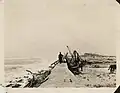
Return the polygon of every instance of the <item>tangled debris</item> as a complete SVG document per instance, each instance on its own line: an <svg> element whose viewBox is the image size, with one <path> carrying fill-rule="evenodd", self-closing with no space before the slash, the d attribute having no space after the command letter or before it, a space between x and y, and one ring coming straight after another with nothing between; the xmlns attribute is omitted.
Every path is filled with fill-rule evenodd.
<svg viewBox="0 0 120 93"><path fill-rule="evenodd" d="M9 81L9 82L6 86L6 87L17 88L27 88L28 87L29 88L38 87L44 82L48 80L50 78L48 77L51 73L51 70L60 62L56 61L50 65L48 70L42 70L35 73L31 72L33 71L27 70L26 69L27 75L25 75L22 77L18 77L13 80Z"/></svg>

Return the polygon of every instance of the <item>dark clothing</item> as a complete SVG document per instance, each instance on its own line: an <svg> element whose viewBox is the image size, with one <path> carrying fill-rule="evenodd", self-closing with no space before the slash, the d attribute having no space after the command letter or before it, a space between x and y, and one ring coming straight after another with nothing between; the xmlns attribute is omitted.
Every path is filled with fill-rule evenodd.
<svg viewBox="0 0 120 93"><path fill-rule="evenodd" d="M62 61L63 55L60 53L58 56L60 64L61 62L62 64L63 59Z"/></svg>

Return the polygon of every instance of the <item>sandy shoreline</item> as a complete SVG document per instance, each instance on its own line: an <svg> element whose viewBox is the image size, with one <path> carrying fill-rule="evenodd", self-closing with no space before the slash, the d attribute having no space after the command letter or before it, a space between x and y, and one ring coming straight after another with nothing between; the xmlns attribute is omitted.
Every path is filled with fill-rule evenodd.
<svg viewBox="0 0 120 93"><path fill-rule="evenodd" d="M26 70L31 70L33 72L37 72L41 70L47 70L49 65L52 63L50 62L49 62L45 60L41 62L37 62L29 64L25 64L21 65L23 64L19 65L15 64L16 65L10 64L4 66L5 68L4 67L5 71L5 83L7 83L12 80L13 80L17 77L22 77L27 74Z"/></svg>
<svg viewBox="0 0 120 93"><path fill-rule="evenodd" d="M27 70L29 70L33 72L38 73L38 71L45 70L51 71L51 74L47 76L48 79L38 87L41 88L60 88L69 87L78 88L83 87L94 88L94 87L98 88L105 87L109 87L113 88L116 87L116 73L110 74L108 70L109 65L114 64L116 63L111 62L111 59L110 62L106 62L110 60L108 60L104 62L107 58L101 60L101 56L100 58L98 56L97 61L94 62L93 58L90 60L93 62L92 65L88 65L88 64L85 66L83 68L82 74L76 75L78 76L73 75L73 74L68 68L66 63L59 64L55 65L55 68L51 70L49 66L53 63L55 62L49 62L45 60L44 61L40 61L36 62L33 61L33 64L31 60L27 60L28 62L31 61L31 64L22 64L22 61L20 65L17 65L15 62L15 65L13 65L14 61L12 64L6 65L5 66L5 82L6 84L13 80L14 80L19 77L22 78L27 74L26 71ZM113 59L112 61L114 61ZM100 60L100 63L99 61ZM54 68L54 65L53 66Z"/></svg>

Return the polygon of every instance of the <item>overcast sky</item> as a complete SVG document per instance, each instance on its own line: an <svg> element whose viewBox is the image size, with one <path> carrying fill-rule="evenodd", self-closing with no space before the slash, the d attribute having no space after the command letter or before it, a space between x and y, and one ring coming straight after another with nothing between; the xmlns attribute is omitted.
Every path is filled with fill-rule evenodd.
<svg viewBox="0 0 120 93"><path fill-rule="evenodd" d="M37 57L41 57L52 60L56 58L59 51L63 52L67 51L66 47L65 46L67 45L74 49L78 50L81 53L88 52L92 52L110 55L114 55L116 54L115 49L115 34L116 30L115 21L115 8L116 2L113 1L115 0L35 0L35 2L32 0L8 0L6 3L6 19L5 24L6 22L5 39L5 57Z"/></svg>

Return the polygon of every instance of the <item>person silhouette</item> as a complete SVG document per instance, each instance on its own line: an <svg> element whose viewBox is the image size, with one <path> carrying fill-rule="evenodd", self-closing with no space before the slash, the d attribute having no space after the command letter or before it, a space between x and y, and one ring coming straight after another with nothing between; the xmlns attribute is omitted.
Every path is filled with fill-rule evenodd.
<svg viewBox="0 0 120 93"><path fill-rule="evenodd" d="M58 56L60 64L61 64L63 60L62 61L63 56L61 52L60 51Z"/></svg>

